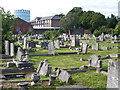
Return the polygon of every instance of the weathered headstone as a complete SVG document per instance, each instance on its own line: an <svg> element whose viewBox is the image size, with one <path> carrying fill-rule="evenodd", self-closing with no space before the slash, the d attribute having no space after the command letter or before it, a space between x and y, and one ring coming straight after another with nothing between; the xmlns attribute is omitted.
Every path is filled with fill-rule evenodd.
<svg viewBox="0 0 120 90"><path fill-rule="evenodd" d="M120 90L120 62L116 62L112 60L110 60L108 64L108 70L107 83L107 88L110 89L111 87L111 90L114 89Z"/></svg>
<svg viewBox="0 0 120 90"><path fill-rule="evenodd" d="M61 80L63 82L70 83L70 82L72 79L71 75L65 70L59 69L57 71L57 75L60 81Z"/></svg>
<svg viewBox="0 0 120 90"><path fill-rule="evenodd" d="M18 47L18 49L16 59L21 61L25 56L25 54L24 50L20 47Z"/></svg>
<svg viewBox="0 0 120 90"><path fill-rule="evenodd" d="M87 45L88 44L84 43L83 42L82 46L81 50L82 48L82 53L85 54L87 53Z"/></svg>
<svg viewBox="0 0 120 90"><path fill-rule="evenodd" d="M54 43L55 41L55 47L56 49L60 49L60 44L59 40L55 40Z"/></svg>
<svg viewBox="0 0 120 90"><path fill-rule="evenodd" d="M89 66L95 67L102 68L102 62L98 56L97 55L93 55L89 57L91 58L88 60L89 64Z"/></svg>
<svg viewBox="0 0 120 90"><path fill-rule="evenodd" d="M39 72L40 75L50 76L48 75L51 74L52 67L50 66L48 65L50 64L44 63L43 64Z"/></svg>
<svg viewBox="0 0 120 90"><path fill-rule="evenodd" d="M37 70L37 73L39 73L44 62L42 61L41 61Z"/></svg>
<svg viewBox="0 0 120 90"><path fill-rule="evenodd" d="M48 45L49 54L54 55L55 55L54 44L54 42L50 41Z"/></svg>
<svg viewBox="0 0 120 90"><path fill-rule="evenodd" d="M94 44L96 45L93 44L92 46L92 50L99 50L99 43Z"/></svg>

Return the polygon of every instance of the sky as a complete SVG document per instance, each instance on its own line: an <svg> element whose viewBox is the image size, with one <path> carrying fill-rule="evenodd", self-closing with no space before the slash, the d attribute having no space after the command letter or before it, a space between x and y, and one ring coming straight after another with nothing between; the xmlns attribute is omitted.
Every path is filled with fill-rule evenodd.
<svg viewBox="0 0 120 90"><path fill-rule="evenodd" d="M112 14L116 15L117 17L118 15L118 1L120 0L0 0L0 7L2 7L6 10L4 11L10 10L12 14L14 14L14 10L22 9L29 10L30 10L30 12L31 20L32 20L36 17L53 16L51 15L60 14L60 13L67 14L71 9L72 11L73 7L82 7L84 11L88 11L89 10L102 13L103 14L107 17L111 15Z"/></svg>

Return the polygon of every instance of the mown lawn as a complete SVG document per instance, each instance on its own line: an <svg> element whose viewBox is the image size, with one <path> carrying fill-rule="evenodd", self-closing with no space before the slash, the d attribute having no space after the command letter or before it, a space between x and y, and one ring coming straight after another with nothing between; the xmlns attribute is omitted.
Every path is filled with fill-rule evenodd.
<svg viewBox="0 0 120 90"><path fill-rule="evenodd" d="M51 68L57 67L61 69L69 68L80 67L83 65L88 65L88 61L80 61L80 57L81 58L88 60L91 55L101 55L103 57L109 54L114 54L119 53L119 50L114 48L114 49L107 50L103 51L99 50L100 51L96 51L89 49L88 50L87 54L82 54L78 55L78 54L67 55L63 55L47 56L30 56L29 59L30 59L29 61L33 63L33 64L36 69L36 71L39 65L40 61L44 61L44 59L48 59L48 64L53 67ZM71 74L73 82L72 80L71 84L73 85L81 85L91 88L106 88L107 82L107 76L102 74L96 73L96 71L88 71L86 72ZM48 50L47 49L43 49L39 47L35 48L32 49L37 49L38 50L34 52L30 52L30 55L43 55L48 54ZM106 59L102 60L103 64L103 68L105 71L108 67L108 60L113 59L113 60L118 58L109 58L111 59ZM76 50L69 50L69 48L62 48L59 50L55 50L55 53L60 52L76 52ZM57 79L55 82L55 86L51 87L52 88L58 87L59 86L63 86L70 85L70 84L66 84L61 82ZM114 44L104 42L100 43L100 48L101 46L101 45L110 46L110 47L114 46L117 47L115 46L120 46L119 44ZM50 77L41 76L41 79L47 79ZM90 45L93 45L91 44L96 43L92 40L90 40ZM56 74L56 72L53 72L53 69L52 72L52 74ZM43 88L48 88L48 86L44 86ZM88 40L84 40L82 41L86 41ZM6 63L2 63L0 64L4 64ZM39 42L41 42L40 40Z"/></svg>
<svg viewBox="0 0 120 90"><path fill-rule="evenodd" d="M101 55L103 57L109 54L113 54L118 53L119 50L114 48L114 49L107 50L103 51L99 50L100 51L96 51L89 49L88 50L87 54L83 55L84 54L79 55L75 54L69 55L61 55L57 56L59 55L51 56L40 56L30 57L30 61L33 62L36 69L38 68L40 61L44 61L44 59L48 59L48 64L53 67L51 68L57 67L63 69L67 68L80 67L83 65L88 65L88 61L80 61L80 58L87 59L92 55ZM88 72L80 73L71 74L73 79L72 84L75 85L81 85L91 88L106 88L107 80L107 76L105 75L96 73L96 71L86 71ZM105 71L108 67L108 60L113 59L118 59L116 58L109 58L111 59L106 59L102 60L103 64L103 68ZM55 50L55 52L73 52L67 48L62 48L59 50ZM46 52L48 52L48 50L43 50L40 48L39 47L40 51L39 49L38 51L34 53L35 52L29 53L32 55L36 54L40 54L45 51ZM119 46L118 44L114 44L103 42L104 43L100 43L100 45L111 46L111 47L114 46ZM64 84L60 86L68 85L69 84ZM90 44L94 43L92 42L92 40ZM56 83L60 83L58 82L56 81ZM54 73L55 75L55 72L51 72ZM75 50L72 51L75 52Z"/></svg>

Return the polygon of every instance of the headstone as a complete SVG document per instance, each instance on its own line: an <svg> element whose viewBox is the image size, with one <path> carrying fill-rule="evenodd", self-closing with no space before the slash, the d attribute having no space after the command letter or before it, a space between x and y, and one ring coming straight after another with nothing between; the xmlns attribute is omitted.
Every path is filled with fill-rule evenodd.
<svg viewBox="0 0 120 90"><path fill-rule="evenodd" d="M41 61L37 70L37 73L39 73L44 62L42 61Z"/></svg>
<svg viewBox="0 0 120 90"><path fill-rule="evenodd" d="M13 57L15 55L14 52L15 54L14 49L14 43L10 43L10 55Z"/></svg>
<svg viewBox="0 0 120 90"><path fill-rule="evenodd" d="M97 55L93 55L89 57L91 58L88 60L89 64L89 66L95 67L102 68L102 62L98 56Z"/></svg>
<svg viewBox="0 0 120 90"><path fill-rule="evenodd" d="M10 52L9 47L10 49L9 45L9 41L5 40L5 55L10 55Z"/></svg>
<svg viewBox="0 0 120 90"><path fill-rule="evenodd" d="M87 45L88 44L84 43L82 45L82 53L85 54L87 53Z"/></svg>
<svg viewBox="0 0 120 90"><path fill-rule="evenodd" d="M54 44L54 42L50 41L48 45L49 54L54 55L55 55Z"/></svg>
<svg viewBox="0 0 120 90"><path fill-rule="evenodd" d="M22 61L25 56L25 54L24 50L20 47L18 47L16 59Z"/></svg>
<svg viewBox="0 0 120 90"><path fill-rule="evenodd" d="M57 71L57 75L60 81L61 80L63 82L70 83L70 82L72 79L71 75L65 70L59 69Z"/></svg>
<svg viewBox="0 0 120 90"><path fill-rule="evenodd" d="M92 46L92 50L99 50L99 43L94 44L96 45L93 44Z"/></svg>
<svg viewBox="0 0 120 90"><path fill-rule="evenodd" d="M60 49L60 44L59 40L55 40L54 43L55 41L55 47L56 49Z"/></svg>
<svg viewBox="0 0 120 90"><path fill-rule="evenodd" d="M108 64L108 70L107 83L107 88L110 89L111 87L111 90L114 89L120 90L120 62L116 62L112 60L110 60Z"/></svg>
<svg viewBox="0 0 120 90"><path fill-rule="evenodd" d="M48 65L50 64L44 63L43 64L39 72L40 75L49 76L49 74L51 74L52 67L50 66Z"/></svg>
<svg viewBox="0 0 120 90"><path fill-rule="evenodd" d="M27 49L27 38L24 38L24 49Z"/></svg>

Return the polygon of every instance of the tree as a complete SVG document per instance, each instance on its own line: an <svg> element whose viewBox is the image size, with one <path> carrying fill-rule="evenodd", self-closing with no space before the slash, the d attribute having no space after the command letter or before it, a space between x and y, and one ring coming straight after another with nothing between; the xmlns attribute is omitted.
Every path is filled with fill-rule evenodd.
<svg viewBox="0 0 120 90"><path fill-rule="evenodd" d="M11 42L15 42L15 39L12 38L12 32L14 31L12 31L14 28L14 23L16 20L14 17L14 15L11 15L10 11L5 12L3 8L1 7L0 6L1 11L0 9L0 14L2 17L2 29L1 27L2 31L1 29L2 35L2 43L3 41L2 46L2 53L6 52L5 51L4 46L4 42L5 40L9 40Z"/></svg>
<svg viewBox="0 0 120 90"><path fill-rule="evenodd" d="M115 17L112 13L110 18L109 16L106 20L107 20L107 27L110 28L115 28L115 27L118 22L117 17L116 19L116 15Z"/></svg>
<svg viewBox="0 0 120 90"><path fill-rule="evenodd" d="M112 34L116 35L120 35L120 21L119 21L116 26L114 30L114 33Z"/></svg>
<svg viewBox="0 0 120 90"><path fill-rule="evenodd" d="M94 13L92 16L90 23L92 30L94 30L104 25L106 25L106 21L105 16L99 13Z"/></svg>
<svg viewBox="0 0 120 90"><path fill-rule="evenodd" d="M61 14L57 14L54 16L58 16L62 18L65 16L62 12Z"/></svg>
<svg viewBox="0 0 120 90"><path fill-rule="evenodd" d="M60 26L64 29L64 31L68 33L70 31L68 30L73 31L75 26L77 28L78 27L78 23L76 22L78 22L77 19L78 21L78 17L82 15L83 12L81 7L75 7L67 13L67 15L62 18L60 22Z"/></svg>

